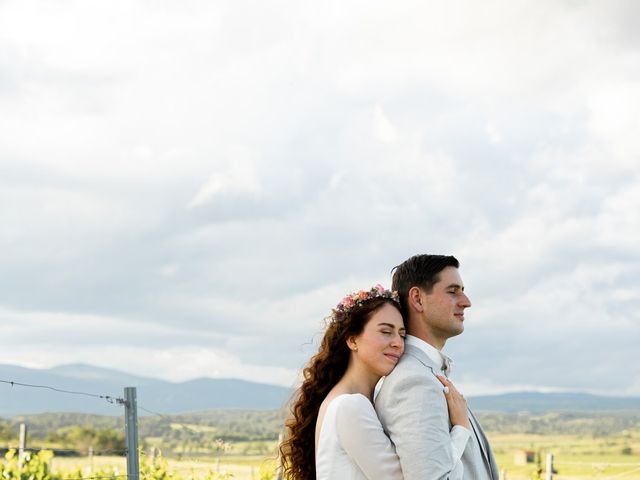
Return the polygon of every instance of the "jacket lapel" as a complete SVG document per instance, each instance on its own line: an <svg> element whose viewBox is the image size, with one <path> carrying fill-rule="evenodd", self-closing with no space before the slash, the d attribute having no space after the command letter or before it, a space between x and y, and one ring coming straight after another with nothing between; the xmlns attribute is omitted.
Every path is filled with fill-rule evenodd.
<svg viewBox="0 0 640 480"><path fill-rule="evenodd" d="M488 441L484 433L480 427L478 422L473 413L468 408L469 417L472 428L477 439L482 453L485 464L491 476L494 480L498 480L495 477L497 470L492 463L492 457L491 459L487 450Z"/></svg>
<svg viewBox="0 0 640 480"><path fill-rule="evenodd" d="M435 364L427 354L419 348L412 345L406 345L405 348L404 355L409 355L417 359L421 363L423 364L432 371L434 375L440 373L441 373L441 366Z"/></svg>

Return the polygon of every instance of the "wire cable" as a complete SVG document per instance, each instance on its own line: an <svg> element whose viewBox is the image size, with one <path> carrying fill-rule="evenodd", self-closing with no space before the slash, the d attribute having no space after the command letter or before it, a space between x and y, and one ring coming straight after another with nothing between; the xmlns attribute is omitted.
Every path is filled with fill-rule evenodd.
<svg viewBox="0 0 640 480"><path fill-rule="evenodd" d="M0 380L0 383L4 383L12 386L19 386L33 388L49 389L50 390L61 393L75 395L86 396L105 400L109 403L114 404L123 404L127 402L124 399L108 395L102 395L78 391L65 390L55 387L45 385L41 385L29 384L19 382L4 380Z"/></svg>

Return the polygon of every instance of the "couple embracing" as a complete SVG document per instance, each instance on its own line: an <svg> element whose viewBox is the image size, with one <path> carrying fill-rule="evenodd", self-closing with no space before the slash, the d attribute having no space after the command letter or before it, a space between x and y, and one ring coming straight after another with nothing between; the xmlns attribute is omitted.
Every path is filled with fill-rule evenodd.
<svg viewBox="0 0 640 480"><path fill-rule="evenodd" d="M489 444L481 427L468 408L465 400L449 379L450 359L441 353L447 339L463 332L464 309L471 306L458 270L460 264L453 256L431 255L416 255L394 268L391 292L380 286L348 295L332 311L319 350L304 370L304 379L292 408L292 417L287 423L288 437L280 447L285 478L299 480L392 480L459 479L498 480L497 466ZM385 377L375 399L374 390L381 377Z"/></svg>

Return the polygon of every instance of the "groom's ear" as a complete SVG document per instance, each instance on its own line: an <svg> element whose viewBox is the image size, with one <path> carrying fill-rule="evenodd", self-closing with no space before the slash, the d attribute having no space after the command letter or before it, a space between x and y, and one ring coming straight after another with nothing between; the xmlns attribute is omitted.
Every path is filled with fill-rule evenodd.
<svg viewBox="0 0 640 480"><path fill-rule="evenodd" d="M423 304L422 299L421 291L419 287L413 286L408 292L408 303L410 308L418 312L423 312L424 308Z"/></svg>

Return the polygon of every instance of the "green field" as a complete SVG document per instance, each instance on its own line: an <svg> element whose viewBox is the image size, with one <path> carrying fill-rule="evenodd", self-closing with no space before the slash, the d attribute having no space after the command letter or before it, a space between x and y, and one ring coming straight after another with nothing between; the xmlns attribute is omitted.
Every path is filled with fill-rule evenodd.
<svg viewBox="0 0 640 480"><path fill-rule="evenodd" d="M537 463L516 466L515 455L517 451L526 450L533 451L541 460L541 466L544 471L546 464L546 455L551 452L554 456L554 468L558 473L553 478L562 479L596 478L601 479L617 478L626 479L640 479L640 432L625 432L617 436L597 437L570 435L493 434L489 435L500 469L505 469L508 479L527 479L536 478Z"/></svg>

